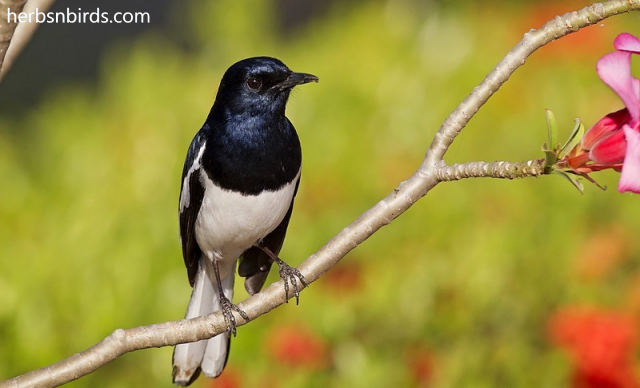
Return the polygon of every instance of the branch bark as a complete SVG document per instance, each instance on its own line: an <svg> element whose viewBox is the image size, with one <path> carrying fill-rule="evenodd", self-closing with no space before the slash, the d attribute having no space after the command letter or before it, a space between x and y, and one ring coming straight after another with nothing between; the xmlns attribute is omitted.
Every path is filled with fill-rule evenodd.
<svg viewBox="0 0 640 388"><path fill-rule="evenodd" d="M0 0L0 71L2 70L4 59L13 36L17 25L17 19L15 22L11 22L8 14L9 10L13 13L20 13L28 0Z"/></svg>
<svg viewBox="0 0 640 388"><path fill-rule="evenodd" d="M311 256L298 267L309 283L314 282L352 250L381 228L388 224L404 212L440 182L472 177L514 178L540 175L544 173L541 160L520 163L498 162L488 163L476 162L459 165L447 166L442 158L456 137L477 111L526 60L537 49L554 40L619 13L640 10L640 0L614 0L595 4L578 11L556 17L538 30L532 30L524 35L523 39L473 91L456 109L443 124L435 136L420 167L408 180L401 183L387 196L339 233L317 252ZM123 354L140 349L168 346L210 338L225 331L227 327L220 312L189 320L175 321L123 330L119 329L90 349L49 366L0 383L0 387L46 387L60 385L90 373ZM240 303L239 307L253 320L286 302L282 281L278 281L257 294ZM239 326L247 323L240 316L235 317Z"/></svg>
<svg viewBox="0 0 640 388"><path fill-rule="evenodd" d="M445 166L437 169L436 175L438 182L461 180L461 179L477 177L488 177L504 179L513 179L545 175L544 159L536 159L523 162L508 162L504 161L488 162L473 162L462 164L456 164L449 166Z"/></svg>
<svg viewBox="0 0 640 388"><path fill-rule="evenodd" d="M22 51L31 39L39 25L34 19L31 22L19 23L16 28L14 24L15 31L11 40L11 45L7 41L6 55L4 61L0 60L0 81L2 81ZM14 10L12 6L10 11L17 14L21 11L29 13L38 10L38 12L46 12L53 4L56 0L29 0L27 3L26 0L19 0L25 3L24 9ZM9 22L6 16L1 14L6 10L3 5L0 9L0 29L4 24ZM3 1L12 1L10 0L0 0L0 6Z"/></svg>

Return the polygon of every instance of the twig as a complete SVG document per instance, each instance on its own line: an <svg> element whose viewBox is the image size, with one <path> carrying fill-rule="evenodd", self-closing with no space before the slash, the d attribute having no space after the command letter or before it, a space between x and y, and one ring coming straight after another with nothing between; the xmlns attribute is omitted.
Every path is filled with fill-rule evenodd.
<svg viewBox="0 0 640 388"><path fill-rule="evenodd" d="M504 161L488 162L473 162L462 164L456 164L449 166L438 168L436 174L438 181L453 181L467 178L482 177L487 177L503 179L512 179L530 177L544 175L544 159L537 159L524 162L508 162Z"/></svg>
<svg viewBox="0 0 640 388"><path fill-rule="evenodd" d="M4 62L0 61L0 81L4 78L32 37L39 25L36 21L32 19L31 22L21 23L16 27L11 42L6 51L6 55L4 58ZM36 8L40 12L44 13L52 6L55 0L29 0L21 11L26 13L35 12ZM11 11L17 15L21 10L14 10L12 6ZM4 21L0 19L0 24L8 21L4 15ZM0 14L4 9L4 8L0 9Z"/></svg>
<svg viewBox="0 0 640 388"><path fill-rule="evenodd" d="M17 25L17 20L10 20L8 16L8 12L17 13L21 12L27 0L0 0L0 70L2 69L4 60L6 54L13 36Z"/></svg>

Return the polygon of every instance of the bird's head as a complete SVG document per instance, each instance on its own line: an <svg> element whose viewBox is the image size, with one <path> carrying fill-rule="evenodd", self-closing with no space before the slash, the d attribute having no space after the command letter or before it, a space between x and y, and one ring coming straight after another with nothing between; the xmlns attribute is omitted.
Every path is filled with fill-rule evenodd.
<svg viewBox="0 0 640 388"><path fill-rule="evenodd" d="M224 74L216 98L214 108L220 108L228 114L241 114L258 115L271 113L284 115L285 106L292 88L298 85L319 80L316 76L309 74L292 72L284 63L277 59L268 57L255 57L242 60L232 65Z"/></svg>

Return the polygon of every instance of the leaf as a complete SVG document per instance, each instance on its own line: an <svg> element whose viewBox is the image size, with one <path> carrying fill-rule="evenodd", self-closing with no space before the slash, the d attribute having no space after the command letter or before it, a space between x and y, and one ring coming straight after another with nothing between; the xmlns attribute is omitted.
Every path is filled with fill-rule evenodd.
<svg viewBox="0 0 640 388"><path fill-rule="evenodd" d="M587 174L581 174L581 176L582 176L590 182L595 185L602 190L605 191L607 190L607 187L605 186L600 185L600 184Z"/></svg>
<svg viewBox="0 0 640 388"><path fill-rule="evenodd" d="M576 118L574 127L571 134L566 143L562 147L559 154L561 159L566 153L570 152L579 142L580 142L584 135L585 131L584 126L581 122L579 118Z"/></svg>
<svg viewBox="0 0 640 388"><path fill-rule="evenodd" d="M582 195L584 192L584 187L581 182L579 182L577 178L568 174L567 172L560 170L553 170L552 173L554 173L563 177L570 181L573 186L577 188L580 192Z"/></svg>
<svg viewBox="0 0 640 388"><path fill-rule="evenodd" d="M555 151L547 149L545 144L543 147L543 149L545 156L544 168L546 173L547 173L551 172L558 159Z"/></svg>
<svg viewBox="0 0 640 388"><path fill-rule="evenodd" d="M552 111L546 108L545 112L547 121L548 139L548 145L551 150L555 150L559 145L558 140L558 130L556 117Z"/></svg>

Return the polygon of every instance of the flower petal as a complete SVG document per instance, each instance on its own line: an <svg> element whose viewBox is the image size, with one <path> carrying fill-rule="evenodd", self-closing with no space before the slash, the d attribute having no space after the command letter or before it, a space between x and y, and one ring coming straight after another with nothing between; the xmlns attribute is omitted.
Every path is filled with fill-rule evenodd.
<svg viewBox="0 0 640 388"><path fill-rule="evenodd" d="M627 108L611 113L602 118L587 131L582 140L582 148L585 150L590 150L597 142L610 135L616 130L620 130L622 126L630 121L630 116Z"/></svg>
<svg viewBox="0 0 640 388"><path fill-rule="evenodd" d="M603 56L598 62L596 67L598 74L603 81L614 90L623 101L634 121L640 120L640 97L636 92L636 82L631 73L631 53L621 51L617 51Z"/></svg>
<svg viewBox="0 0 640 388"><path fill-rule="evenodd" d="M614 46L616 50L632 52L633 53L640 54L640 39L631 34L627 33L620 33L614 41Z"/></svg>
<svg viewBox="0 0 640 388"><path fill-rule="evenodd" d="M627 149L627 143L625 139L625 133L621 130L620 130L596 143L590 152L590 158L595 162L602 165L612 165L624 162Z"/></svg>
<svg viewBox="0 0 640 388"><path fill-rule="evenodd" d="M629 191L636 193L640 193L640 131L634 129L627 125L626 124L623 128L627 143L627 148L618 188L621 193Z"/></svg>

